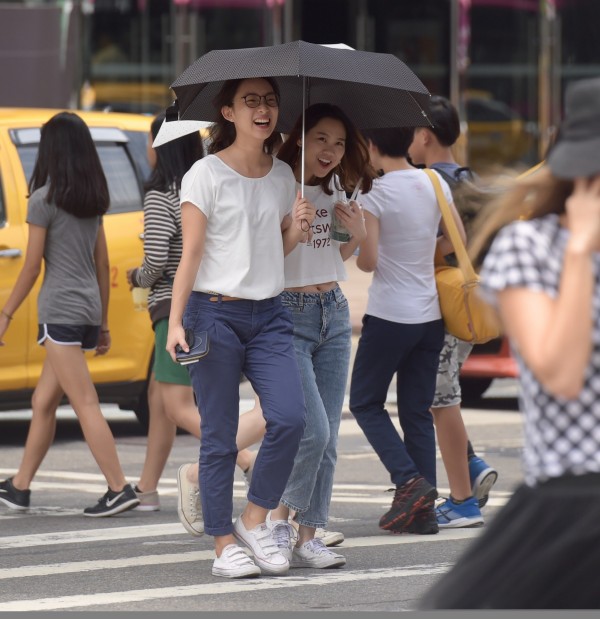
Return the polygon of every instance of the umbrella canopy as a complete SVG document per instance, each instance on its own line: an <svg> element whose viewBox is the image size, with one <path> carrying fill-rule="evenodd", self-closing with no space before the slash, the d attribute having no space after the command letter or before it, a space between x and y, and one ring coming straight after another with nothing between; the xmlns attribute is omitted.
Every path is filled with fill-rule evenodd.
<svg viewBox="0 0 600 619"><path fill-rule="evenodd" d="M208 127L211 123L204 121L187 121L183 120L166 122L166 118L162 123L152 145L155 148L173 140L177 139Z"/></svg>
<svg viewBox="0 0 600 619"><path fill-rule="evenodd" d="M281 106L276 130L288 133L305 107L315 103L325 102L340 106L359 129L405 126L426 126L430 124L427 115L430 93L409 67L394 55L325 46L301 41L265 47L210 51L201 57L186 69L171 86L176 95L180 120L197 120L214 121L218 113L212 102L225 80L261 77L275 77L281 90Z"/></svg>

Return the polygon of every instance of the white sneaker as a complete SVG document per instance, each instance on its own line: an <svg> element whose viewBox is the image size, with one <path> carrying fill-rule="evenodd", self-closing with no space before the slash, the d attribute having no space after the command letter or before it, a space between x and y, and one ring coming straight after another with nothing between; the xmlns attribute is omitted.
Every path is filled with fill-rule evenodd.
<svg viewBox="0 0 600 619"><path fill-rule="evenodd" d="M188 481L187 474L188 469L195 465L190 463L179 466L177 475L178 497L178 503L177 510L180 521L186 530L193 536L202 536L204 533L204 525L200 497L199 487L198 485Z"/></svg>
<svg viewBox="0 0 600 619"><path fill-rule="evenodd" d="M291 567L328 568L340 567L346 564L345 557L335 553L325 546L321 539L315 538L304 543L301 547L294 547Z"/></svg>
<svg viewBox="0 0 600 619"><path fill-rule="evenodd" d="M343 542L345 538L343 533L338 531L330 531L326 529L322 528L317 528L315 534L315 538L322 539L325 545L329 547L338 545ZM297 534L299 528L299 524L294 520L290 517L289 522L294 529Z"/></svg>
<svg viewBox="0 0 600 619"><path fill-rule="evenodd" d="M270 529L263 523L250 530L245 529L241 516L234 521L234 533L235 537L246 545L253 552L255 562L260 568L263 573L278 575L288 573L290 565L289 561L281 552L274 540Z"/></svg>
<svg viewBox="0 0 600 619"><path fill-rule="evenodd" d="M292 558L293 540L295 536L293 528L287 520L271 520L271 513L269 512L265 523L272 533L273 539L279 550L288 561L289 562Z"/></svg>
<svg viewBox="0 0 600 619"><path fill-rule="evenodd" d="M244 551L241 547L235 544L229 544L223 550L220 557L215 558L212 569L212 575L230 578L238 578L255 577L260 576L261 570L254 562Z"/></svg>
<svg viewBox="0 0 600 619"><path fill-rule="evenodd" d="M330 547L338 545L344 542L345 538L343 532L334 531L330 531L326 529L321 528L317 528L315 534L315 539L321 539L325 545L325 546Z"/></svg>

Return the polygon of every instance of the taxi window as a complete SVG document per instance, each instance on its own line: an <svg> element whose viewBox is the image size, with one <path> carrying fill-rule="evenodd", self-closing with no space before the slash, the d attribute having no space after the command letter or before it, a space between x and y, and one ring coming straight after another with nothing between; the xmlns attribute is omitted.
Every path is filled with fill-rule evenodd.
<svg viewBox="0 0 600 619"><path fill-rule="evenodd" d="M110 197L110 208L107 214L114 214L141 210L143 205L141 181L128 154L123 145L114 143L95 143L108 182ZM24 144L17 147L23 169L28 183L31 177L37 155L37 144Z"/></svg>
<svg viewBox="0 0 600 619"><path fill-rule="evenodd" d="M139 177L144 184L149 179L151 172L147 157L147 147L148 135L146 132L136 131L124 131L128 139L128 149L137 168Z"/></svg>
<svg viewBox="0 0 600 619"><path fill-rule="evenodd" d="M143 200L139 181L131 161L123 147L119 145L97 144L98 153L107 179L110 195L110 208L107 214L113 214L141 210L143 206Z"/></svg>

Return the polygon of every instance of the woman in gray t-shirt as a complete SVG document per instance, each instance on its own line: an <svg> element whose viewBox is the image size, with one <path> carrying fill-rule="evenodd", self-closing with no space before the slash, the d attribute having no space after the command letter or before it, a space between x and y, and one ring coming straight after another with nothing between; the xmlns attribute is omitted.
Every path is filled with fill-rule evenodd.
<svg viewBox="0 0 600 619"><path fill-rule="evenodd" d="M46 355L41 374L32 399L32 417L21 464L15 476L0 483L0 501L12 509L24 510L29 507L31 482L53 440L56 421L56 408L66 394L78 418L86 441L108 483L108 490L95 506L84 509L84 515L94 517L110 516L134 507L140 502L132 487L126 482L118 457L112 433L102 414L83 351L95 349L97 354L105 354L111 348L107 319L109 288L109 262L102 217L109 207L109 194L106 179L88 127L76 114L64 112L55 115L42 128L38 155L29 186L30 194L27 217L29 236L25 262L13 290L0 313L0 344L14 314L34 286L44 261L44 278L38 298L39 343L45 347Z"/></svg>

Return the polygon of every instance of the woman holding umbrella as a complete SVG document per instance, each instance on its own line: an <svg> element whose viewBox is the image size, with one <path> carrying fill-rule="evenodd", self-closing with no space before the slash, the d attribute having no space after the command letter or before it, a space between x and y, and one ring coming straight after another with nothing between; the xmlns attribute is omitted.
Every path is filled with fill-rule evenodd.
<svg viewBox="0 0 600 619"><path fill-rule="evenodd" d="M351 256L366 235L362 213L356 201L342 207L346 197L344 190L351 190L361 182L365 193L370 189L375 173L370 166L367 144L343 111L337 106L321 103L310 106L305 112L304 134L301 116L278 152L278 158L292 165L296 179L300 183L304 163L305 192L317 209L312 240L296 247L285 259L286 290L282 294L283 303L290 311L294 324L294 342L307 406L307 423L293 468L279 507L271 513L268 521L278 545L295 567L332 568L344 565L347 559L327 548L321 539L315 537L316 528L326 527L335 467L337 439L348 374L351 346L351 328L348 303L337 282L347 278L343 262ZM330 238L333 209L351 235L349 242L341 243ZM299 527L297 544L292 548L292 529L287 519L294 509Z"/></svg>
<svg viewBox="0 0 600 619"><path fill-rule="evenodd" d="M306 237L316 211L306 198L295 197L295 179L290 167L271 156L280 97L277 83L269 78L225 81L214 102L220 115L211 129L210 154L196 163L183 178L181 189L183 252L174 281L167 348L175 361L177 348L189 351L184 326L196 341L206 341L205 356L188 366L201 417L200 483L205 532L214 536L216 556L212 574L231 578L286 573L290 561L280 553L265 522L268 511L278 505L290 473L304 428L305 404L293 343L293 326L279 296L284 287L284 256ZM237 449L235 440L239 417L239 376L243 371L260 399L267 430L256 460L245 509L233 524L233 480ZM236 537L254 552L253 562L236 543Z"/></svg>

